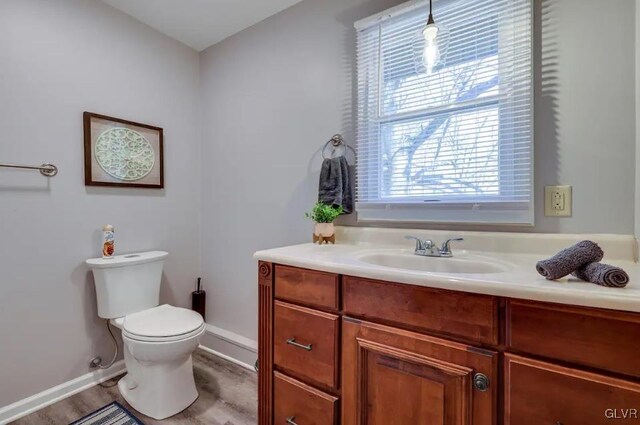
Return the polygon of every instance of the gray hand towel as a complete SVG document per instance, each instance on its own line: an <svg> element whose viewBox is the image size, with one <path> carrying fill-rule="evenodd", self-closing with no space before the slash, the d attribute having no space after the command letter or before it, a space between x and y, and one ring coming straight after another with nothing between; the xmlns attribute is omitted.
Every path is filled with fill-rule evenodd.
<svg viewBox="0 0 640 425"><path fill-rule="evenodd" d="M568 275L582 267L590 263L597 262L603 258L604 254L601 248L595 243L591 241L583 241L571 247L563 250L554 256L546 260L539 261L536 266L537 271L544 277L549 280L553 280L561 278Z"/></svg>
<svg viewBox="0 0 640 425"><path fill-rule="evenodd" d="M580 279L606 287L623 288L629 283L629 275L621 268L606 264L600 263L590 263L580 268L573 273L574 276Z"/></svg>
<svg viewBox="0 0 640 425"><path fill-rule="evenodd" d="M344 214L350 214L353 210L353 201L351 181L351 170L346 158L343 155L335 158L325 159L323 162L320 174L318 200L323 203L335 206L335 207L342 206Z"/></svg>

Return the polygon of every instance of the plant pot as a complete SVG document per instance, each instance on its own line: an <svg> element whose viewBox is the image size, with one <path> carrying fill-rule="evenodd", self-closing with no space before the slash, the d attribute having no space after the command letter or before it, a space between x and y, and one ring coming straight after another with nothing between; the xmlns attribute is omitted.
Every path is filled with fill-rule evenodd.
<svg viewBox="0 0 640 425"><path fill-rule="evenodd" d="M326 243L335 243L335 228L333 223L316 223L315 226L313 236L313 242L321 244Z"/></svg>

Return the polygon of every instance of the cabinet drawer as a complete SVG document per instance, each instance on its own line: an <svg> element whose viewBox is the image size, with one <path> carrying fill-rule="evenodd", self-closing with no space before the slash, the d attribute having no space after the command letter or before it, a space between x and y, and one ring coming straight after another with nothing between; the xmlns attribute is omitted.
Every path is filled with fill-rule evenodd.
<svg viewBox="0 0 640 425"><path fill-rule="evenodd" d="M640 361L638 357L640 350L640 314L629 313L572 307L560 305L532 303L524 301L510 300L507 306L507 344L510 349L583 365L599 368L640 378Z"/></svg>
<svg viewBox="0 0 640 425"><path fill-rule="evenodd" d="M505 425L520 425L561 424L565 425L582 424L596 425L614 422L621 424L638 424L640 420L640 385L635 383L569 368L562 367L513 355L506 354L505 359Z"/></svg>
<svg viewBox="0 0 640 425"><path fill-rule="evenodd" d="M323 309L327 309L333 311L339 311L339 276L334 274L279 265L276 267L275 282L275 297L279 299Z"/></svg>
<svg viewBox="0 0 640 425"><path fill-rule="evenodd" d="M274 307L275 326L274 337L274 362L277 368L289 372L297 377L306 378L318 384L333 388L338 388L338 382L339 364L338 360L339 316L281 302L276 300Z"/></svg>
<svg viewBox="0 0 640 425"><path fill-rule="evenodd" d="M344 314L412 329L432 331L459 336L466 339L493 345L498 345L498 303L495 297L434 289L403 284L391 283L352 277L344 277Z"/></svg>
<svg viewBox="0 0 640 425"><path fill-rule="evenodd" d="M286 424L292 422L302 425L332 425L336 424L338 402L337 398L316 389L275 371L274 378L274 414L275 424Z"/></svg>

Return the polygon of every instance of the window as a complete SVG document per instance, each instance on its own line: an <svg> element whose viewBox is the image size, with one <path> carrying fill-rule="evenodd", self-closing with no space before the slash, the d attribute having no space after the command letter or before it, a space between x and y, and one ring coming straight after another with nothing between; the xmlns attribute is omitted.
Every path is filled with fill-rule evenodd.
<svg viewBox="0 0 640 425"><path fill-rule="evenodd" d="M435 0L434 17L439 28L440 62L428 76L422 63L423 31L428 15L428 2L411 2L357 23L358 123L357 209L359 220L423 221L510 224L533 224L532 168L533 139L532 0Z"/></svg>

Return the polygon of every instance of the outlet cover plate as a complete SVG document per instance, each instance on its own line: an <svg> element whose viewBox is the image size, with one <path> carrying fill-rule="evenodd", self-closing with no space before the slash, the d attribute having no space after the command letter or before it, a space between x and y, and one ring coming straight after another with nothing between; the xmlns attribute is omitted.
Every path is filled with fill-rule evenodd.
<svg viewBox="0 0 640 425"><path fill-rule="evenodd" d="M545 216L550 217L572 217L572 186L565 186L545 186Z"/></svg>

